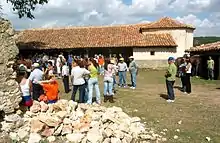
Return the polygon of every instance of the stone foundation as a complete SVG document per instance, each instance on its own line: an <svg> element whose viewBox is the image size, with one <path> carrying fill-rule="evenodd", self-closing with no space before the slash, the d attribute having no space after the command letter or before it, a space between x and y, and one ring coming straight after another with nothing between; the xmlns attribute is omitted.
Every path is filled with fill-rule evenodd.
<svg viewBox="0 0 220 143"><path fill-rule="evenodd" d="M167 68L168 65L167 60L136 60L137 65L138 63L139 68L154 69L163 69Z"/></svg>
<svg viewBox="0 0 220 143"><path fill-rule="evenodd" d="M21 94L19 90L19 86L17 82L15 81L16 77L16 72L14 72L13 68L14 60L19 51L17 47L15 42L14 31L9 21L0 18L0 111L2 111L6 113L10 113L14 112L15 109L19 108L19 104L21 101Z"/></svg>

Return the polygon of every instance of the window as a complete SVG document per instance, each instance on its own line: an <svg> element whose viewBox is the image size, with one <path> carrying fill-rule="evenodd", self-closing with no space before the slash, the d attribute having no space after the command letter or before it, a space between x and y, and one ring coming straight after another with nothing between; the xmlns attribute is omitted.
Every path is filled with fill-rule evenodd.
<svg viewBox="0 0 220 143"><path fill-rule="evenodd" d="M155 51L150 51L150 55L153 56L155 55Z"/></svg>

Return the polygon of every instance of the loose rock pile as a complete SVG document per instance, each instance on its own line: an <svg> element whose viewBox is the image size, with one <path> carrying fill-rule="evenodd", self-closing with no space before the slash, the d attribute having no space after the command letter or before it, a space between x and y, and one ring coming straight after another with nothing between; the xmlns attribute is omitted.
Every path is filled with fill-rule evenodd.
<svg viewBox="0 0 220 143"><path fill-rule="evenodd" d="M114 107L108 108L102 106L96 105L77 104L76 102L64 100L59 100L57 103L48 105L42 102L34 102L33 106L22 117L20 112L5 117L3 122L1 122L2 126L1 130L5 133L9 134L11 139L15 141L33 143L37 143L41 141L53 142L57 142L61 141L79 143L77 142L86 143L117 143L158 142L163 141L162 137L152 131L147 131L144 125L139 121L141 121L139 117L135 117L131 118L118 107Z"/></svg>

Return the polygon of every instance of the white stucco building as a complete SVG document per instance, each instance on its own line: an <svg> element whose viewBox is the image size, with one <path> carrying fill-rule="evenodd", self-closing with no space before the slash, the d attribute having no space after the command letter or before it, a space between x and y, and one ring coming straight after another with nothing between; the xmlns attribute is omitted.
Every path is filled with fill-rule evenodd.
<svg viewBox="0 0 220 143"><path fill-rule="evenodd" d="M129 25L107 26L79 27L58 28L44 29L31 29L22 31L19 39L17 42L21 53L30 55L30 53L42 52L46 52L52 55L55 51L59 50L59 51L72 53L74 55L79 55L86 54L90 56L94 56L94 54L103 54L107 56L114 54L122 54L126 60L129 56L133 55L140 67L149 68L155 68L166 67L167 60L170 55L176 58L183 56L186 50L193 46L193 33L195 29L194 27L179 22L168 17L165 17L155 22L149 23L137 24Z"/></svg>
<svg viewBox="0 0 220 143"><path fill-rule="evenodd" d="M140 66L147 67L153 67L151 68L158 67L162 67L166 66L167 60L169 56L172 56L176 58L181 57L185 54L185 50L189 49L189 48L193 47L193 33L195 29L195 28L189 25L184 24L170 18L166 17L159 20L144 27L141 27L141 31L144 35L153 34L168 34L173 38L167 38L167 41L173 40L173 42L177 45L173 47L154 47L138 48L134 48L133 50L133 54L136 60L137 61L138 61Z"/></svg>

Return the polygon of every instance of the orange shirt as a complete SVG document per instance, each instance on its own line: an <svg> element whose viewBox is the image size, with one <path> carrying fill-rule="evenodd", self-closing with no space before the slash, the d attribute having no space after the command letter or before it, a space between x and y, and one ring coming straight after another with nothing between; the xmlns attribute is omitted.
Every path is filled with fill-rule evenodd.
<svg viewBox="0 0 220 143"><path fill-rule="evenodd" d="M100 65L104 65L104 58L99 58L98 61L99 66Z"/></svg>
<svg viewBox="0 0 220 143"><path fill-rule="evenodd" d="M45 92L45 96L46 95L48 100L57 100L58 98L58 83L59 82L55 81L51 83L48 83L42 84L43 88Z"/></svg>

